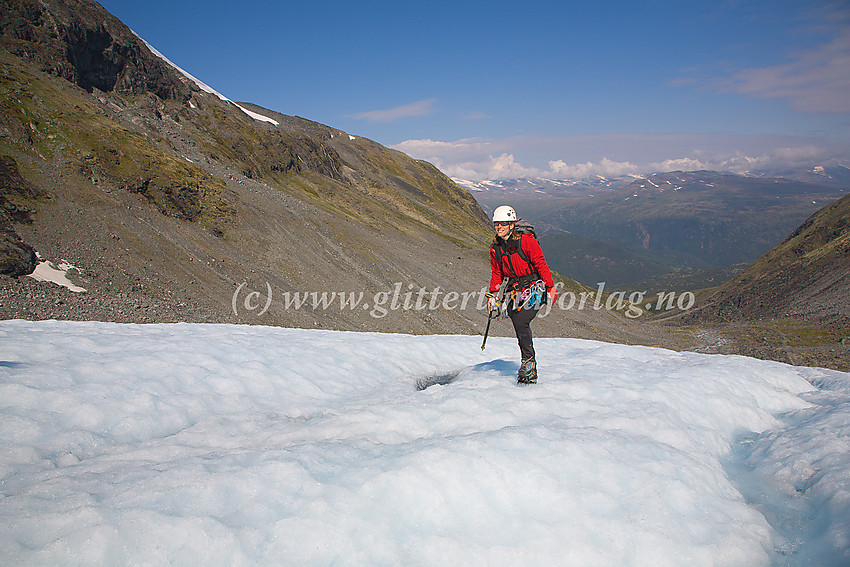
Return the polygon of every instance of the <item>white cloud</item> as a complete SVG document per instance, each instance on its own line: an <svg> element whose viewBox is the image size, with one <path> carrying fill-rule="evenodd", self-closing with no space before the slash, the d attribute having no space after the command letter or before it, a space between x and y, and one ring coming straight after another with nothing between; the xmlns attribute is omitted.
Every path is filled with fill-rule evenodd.
<svg viewBox="0 0 850 567"><path fill-rule="evenodd" d="M720 92L730 92L756 98L773 98L786 100L792 108L802 112L834 114L850 114L850 14L850 10L835 12L833 18L837 24L830 40L815 47L794 53L787 62L778 65L738 69L726 76L704 79L684 77L671 81L670 86L702 85Z"/></svg>
<svg viewBox="0 0 850 567"><path fill-rule="evenodd" d="M480 112L471 112L461 117L466 120L484 120L493 118L493 116L487 114L479 111Z"/></svg>
<svg viewBox="0 0 850 567"><path fill-rule="evenodd" d="M456 155L460 152L468 152L479 153L487 148L492 144L489 141L459 140L453 142L437 141L429 139L411 139L392 146L395 149L414 155L421 155L451 153Z"/></svg>
<svg viewBox="0 0 850 567"><path fill-rule="evenodd" d="M812 145L802 145L795 147L778 147L770 149L760 154L750 156L739 153L725 156L718 156L704 168L726 170L740 173L755 170L767 170L781 168L803 167L832 162L830 154L823 148Z"/></svg>
<svg viewBox="0 0 850 567"><path fill-rule="evenodd" d="M538 174L538 170L531 168L527 168L516 162L512 154L503 154L495 158L490 158L490 171L493 179L499 179L525 177Z"/></svg>
<svg viewBox="0 0 850 567"><path fill-rule="evenodd" d="M619 176L637 172L642 168L629 162L616 162L604 156L599 163L587 162L573 165L569 165L562 160L549 161L549 170L543 175L558 179L570 179L583 178L597 175L605 177L614 176Z"/></svg>
<svg viewBox="0 0 850 567"><path fill-rule="evenodd" d="M450 177L462 178L474 180L487 179L509 179L540 176L544 173L540 169L526 167L516 161L513 155L505 153L498 156L487 155L477 159L462 161L450 161L438 156L432 156L428 158L418 158L431 162Z"/></svg>
<svg viewBox="0 0 850 567"><path fill-rule="evenodd" d="M669 158L655 163L650 166L652 170L661 172L680 171L692 171L712 169L707 163L698 159L691 157L684 157L680 158Z"/></svg>
<svg viewBox="0 0 850 567"><path fill-rule="evenodd" d="M744 69L731 76L726 82L725 88L730 91L760 98L780 98L788 100L793 108L806 112L819 112L841 114L850 113L850 32L845 32L842 36L828 44L800 55L795 61L782 65L760 68Z"/></svg>
<svg viewBox="0 0 850 567"><path fill-rule="evenodd" d="M366 120L371 122L388 123L404 118L427 115L434 112L434 105L437 99L431 98L383 110L368 111L351 115L350 118Z"/></svg>
<svg viewBox="0 0 850 567"><path fill-rule="evenodd" d="M463 139L449 142L430 140L408 140L392 147L417 158L431 162L449 176L471 180L506 179L538 176L556 179L577 179L598 175L607 177L654 172L708 170L742 172L847 163L848 147L833 147L804 138L769 136L742 136L676 133L666 134L611 133L579 136L545 137L519 137L499 139Z"/></svg>
<svg viewBox="0 0 850 567"><path fill-rule="evenodd" d="M404 141L391 147L412 156L432 163L448 175L461 178L480 179L512 178L535 175L538 171L517 164L514 157L508 150L513 146L511 140L505 139L501 140L465 139L449 142L422 139Z"/></svg>

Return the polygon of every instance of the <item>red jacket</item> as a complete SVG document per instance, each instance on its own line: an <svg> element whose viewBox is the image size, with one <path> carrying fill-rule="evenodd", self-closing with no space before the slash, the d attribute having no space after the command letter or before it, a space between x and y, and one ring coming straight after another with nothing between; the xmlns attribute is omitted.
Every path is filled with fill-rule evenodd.
<svg viewBox="0 0 850 567"><path fill-rule="evenodd" d="M517 239L513 238L509 239L500 266L497 260L496 244L491 245L490 250L491 269L492 271L489 292L497 292L503 279L508 278L525 276L536 272L543 281L547 289L554 286L550 270L546 262L541 248L536 238L529 233L523 233L520 238L519 243L523 252L528 259L529 263L522 259L517 250Z"/></svg>

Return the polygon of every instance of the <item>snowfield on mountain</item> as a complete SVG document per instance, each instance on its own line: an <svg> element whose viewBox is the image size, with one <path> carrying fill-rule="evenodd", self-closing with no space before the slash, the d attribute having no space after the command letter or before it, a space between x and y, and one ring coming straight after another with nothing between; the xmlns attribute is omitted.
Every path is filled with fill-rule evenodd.
<svg viewBox="0 0 850 567"><path fill-rule="evenodd" d="M127 324L13 320L0 322L0 563L7 565L601 565L850 565L850 374L734 356L708 355L573 339L536 339L540 383L517 387L518 350L514 338L490 337L483 352L480 336L407 335L204 324Z"/></svg>

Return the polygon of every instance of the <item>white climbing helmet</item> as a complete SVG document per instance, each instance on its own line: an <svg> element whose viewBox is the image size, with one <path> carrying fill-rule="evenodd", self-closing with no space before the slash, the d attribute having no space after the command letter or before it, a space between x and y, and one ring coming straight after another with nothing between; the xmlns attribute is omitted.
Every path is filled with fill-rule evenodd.
<svg viewBox="0 0 850 567"><path fill-rule="evenodd" d="M503 205L496 208L493 214L492 222L504 221L517 222L517 216L515 211L511 206Z"/></svg>

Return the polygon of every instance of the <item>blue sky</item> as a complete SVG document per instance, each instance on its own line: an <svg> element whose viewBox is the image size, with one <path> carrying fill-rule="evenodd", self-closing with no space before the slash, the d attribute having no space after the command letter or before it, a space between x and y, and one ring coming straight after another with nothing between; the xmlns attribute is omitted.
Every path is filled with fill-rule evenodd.
<svg viewBox="0 0 850 567"><path fill-rule="evenodd" d="M540 175L565 178L596 174L609 175L640 171L707 168L740 171L777 167L841 163L850 166L850 5L847 1L715 0L708 2L669 0L590 2L357 1L257 2L103 0L101 4L176 64L232 100L252 102L282 113L305 117L432 161L450 175L473 179Z"/></svg>

